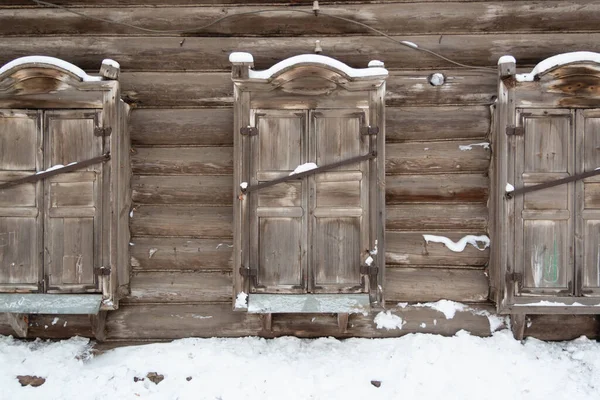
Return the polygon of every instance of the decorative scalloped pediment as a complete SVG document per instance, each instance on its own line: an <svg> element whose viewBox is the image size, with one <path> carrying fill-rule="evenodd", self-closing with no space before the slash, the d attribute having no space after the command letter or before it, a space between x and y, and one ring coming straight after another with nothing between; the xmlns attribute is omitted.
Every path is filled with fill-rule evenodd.
<svg viewBox="0 0 600 400"><path fill-rule="evenodd" d="M326 95L341 87L349 91L358 90L363 90L368 87L379 87L388 75L388 72L380 61L372 61L367 68L353 68L337 60L326 56L310 54L298 55L284 60L274 65L269 69L257 71L252 69L253 61L252 55L248 53L231 53L230 60L234 66L233 79L239 85L249 84L253 90L260 91L278 89L286 93L302 95Z"/></svg>

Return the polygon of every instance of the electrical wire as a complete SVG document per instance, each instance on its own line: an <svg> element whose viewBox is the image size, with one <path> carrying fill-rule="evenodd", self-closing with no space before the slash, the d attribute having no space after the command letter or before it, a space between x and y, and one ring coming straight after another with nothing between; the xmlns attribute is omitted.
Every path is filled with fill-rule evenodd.
<svg viewBox="0 0 600 400"><path fill-rule="evenodd" d="M397 39L386 33L380 30L361 22L327 13L319 10L318 13L311 10L303 10L292 8L280 9L266 9L243 12L226 15L216 19L205 25L189 29L161 30L146 28L124 22L116 21L98 17L91 16L64 6L42 0L31 0L36 4L56 8L79 16L88 19L131 28L144 32L162 34L178 34L197 33L231 18L266 13L288 13L292 12L318 16L324 16L360 26L390 40L399 45L418 51L425 53L452 64L465 68L497 72L496 68L490 67L469 65L451 59L431 50L421 47L410 42Z"/></svg>

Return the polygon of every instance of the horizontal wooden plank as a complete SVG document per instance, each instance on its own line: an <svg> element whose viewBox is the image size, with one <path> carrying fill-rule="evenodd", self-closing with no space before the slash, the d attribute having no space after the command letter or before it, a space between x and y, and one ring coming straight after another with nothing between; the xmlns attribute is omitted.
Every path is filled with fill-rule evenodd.
<svg viewBox="0 0 600 400"><path fill-rule="evenodd" d="M90 19L59 9L50 11L46 8L21 10L17 9L0 10L0 35L114 35L141 34L166 35L174 29L189 30L191 34L206 36L275 36L376 34L362 26L326 16L331 15L345 18L375 27L389 34L439 34L509 32L597 31L597 14L600 10L600 5L594 0L571 2L549 0L532 6L530 1L510 2L432 2L389 4L323 5L321 14L317 17L307 8L278 7L278 12L255 13L265 8L259 5L238 7L232 10L217 6L209 7L181 7L101 8L78 8L78 12L90 17ZM198 28L224 16L250 12L255 14L235 16L196 33ZM106 23L97 18L136 26L144 29L164 32L143 31L128 26Z"/></svg>
<svg viewBox="0 0 600 400"><path fill-rule="evenodd" d="M233 175L232 147L180 147L176 148L172 147L139 147L133 149L133 153L131 159L133 173L145 175L152 174L194 174L217 175Z"/></svg>
<svg viewBox="0 0 600 400"><path fill-rule="evenodd" d="M429 106L425 105L414 107L386 107L386 142L401 142L413 140L426 141L424 140L481 138L486 137L490 129L490 108L486 106ZM423 88L423 91L431 91L435 87ZM389 83L395 78L393 74Z"/></svg>
<svg viewBox="0 0 600 400"><path fill-rule="evenodd" d="M121 74L122 96L128 102L138 107L231 107L233 103L233 86L229 73L208 72L125 72ZM386 106L451 105L490 104L497 92L497 75L483 71L443 70L447 78L446 83L441 86L432 86L426 81L430 71L391 71L386 86ZM415 125L408 118L407 129ZM441 135L441 128L437 125L437 131L436 135ZM428 127L435 127L433 121Z"/></svg>
<svg viewBox="0 0 600 400"><path fill-rule="evenodd" d="M109 55L120 63L122 70L154 71L231 70L231 65L227 58L230 52L243 50L254 54L256 69L266 69L282 59L312 51L316 40L320 40L325 53L353 67L366 67L370 59L384 60L386 67L403 69L448 68L454 65L442 59L381 37L355 36L327 39L320 36L302 37L272 37L259 40L252 38L209 38L187 37L183 43L181 37L145 37L133 36L96 38L83 36L32 36L28 37L5 37L0 43L0 65L19 57L39 53L67 60L86 70L97 71L102 60ZM411 36L410 40L423 48L436 52L459 63L493 68L489 72L494 72L498 58L508 53L514 55L520 65L533 65L550 56L580 48L590 51L600 51L600 33L585 33L558 33L546 34L534 33L525 35L503 34L469 35L423 35ZM405 36L397 36L397 40L406 40Z"/></svg>
<svg viewBox="0 0 600 400"><path fill-rule="evenodd" d="M488 297L488 279L483 270L467 270L424 268L386 268L384 294L386 301L428 302L445 299L463 302L486 302Z"/></svg>
<svg viewBox="0 0 600 400"><path fill-rule="evenodd" d="M205 145L209 146L216 145L233 146L233 111L230 107L222 109L136 109L132 110L129 122L132 145Z"/></svg>
<svg viewBox="0 0 600 400"><path fill-rule="evenodd" d="M135 237L130 240L133 244L130 248L132 269L137 270L194 270L198 271L207 270L232 270L233 243L230 239L202 239L151 237Z"/></svg>
<svg viewBox="0 0 600 400"><path fill-rule="evenodd" d="M453 202L457 203L476 202L481 203L487 201L489 180L485 174L440 174L438 175L399 175L386 177L386 205L402 204L408 202Z"/></svg>
<svg viewBox="0 0 600 400"><path fill-rule="evenodd" d="M524 336L534 337L541 340L555 341L572 340L584 335L590 339L592 339L600 337L600 320L597 316L591 315L527 315L526 320Z"/></svg>
<svg viewBox="0 0 600 400"><path fill-rule="evenodd" d="M457 312L453 319L448 319L440 312L430 308L409 306L404 308L392 307L388 311L401 317L405 323L401 329L377 329L374 319L379 311L373 311L367 314L353 314L349 316L348 331L343 333L338 328L336 315L327 314L302 314L298 315L282 314L272 315L272 331L263 331L259 315L242 312L233 312L230 303L184 305L178 304L138 304L124 305L118 310L107 315L107 340L163 340L190 337L231 337L255 335L266 337L286 336L311 337L328 336L341 337L395 337L417 332L452 335L463 328L475 335L486 336L490 335L490 323L484 312L493 313L493 307L487 303L471 304L469 310Z"/></svg>
<svg viewBox="0 0 600 400"><path fill-rule="evenodd" d="M217 206L232 205L233 181L232 176L158 176L154 175L144 176L134 175L132 179L132 198L135 203L142 204L188 204Z"/></svg>
<svg viewBox="0 0 600 400"><path fill-rule="evenodd" d="M430 230L434 231L441 230L468 231L482 232L486 231L488 216L488 209L485 204L472 203L468 204L415 204L405 204L391 205L386 207L386 230Z"/></svg>
<svg viewBox="0 0 600 400"><path fill-rule="evenodd" d="M489 148L489 143L483 139L478 140L460 141L423 142L413 143L391 143L386 145L386 158L385 162L386 174L390 175L399 174L470 172L487 172L489 165L491 152Z"/></svg>
<svg viewBox="0 0 600 400"><path fill-rule="evenodd" d="M197 145L214 146L233 146L233 108L198 108L178 109L142 108L132 110L129 122L132 146L160 145L165 146ZM490 122L490 111L488 106L423 106L414 107L386 107L386 142L401 142L413 140L462 139L481 139L488 134ZM229 89L230 83L228 75L225 84Z"/></svg>
<svg viewBox="0 0 600 400"><path fill-rule="evenodd" d="M470 234L483 234L479 231L465 232L437 232L433 231L417 232L408 232L386 231L386 264L391 265L427 265L450 266L477 266L482 267L487 264L489 257L489 247L482 250L477 250L474 246L467 244L463 251L459 252L452 251L442 243L426 242L423 236L425 234L435 235L447 237L454 242L458 242L463 237ZM479 249L483 249L484 245L480 243Z"/></svg>
<svg viewBox="0 0 600 400"><path fill-rule="evenodd" d="M231 273L226 271L210 272L147 272L143 271L134 273L131 277L131 294L121 301L128 303L141 302L207 302L230 301L232 296L233 284Z"/></svg>
<svg viewBox="0 0 600 400"><path fill-rule="evenodd" d="M31 314L29 317L29 324L28 337L33 338L38 337L48 339L66 339L77 336L92 338L94 337L91 321L89 315L58 315L36 314Z"/></svg>
<svg viewBox="0 0 600 400"><path fill-rule="evenodd" d="M306 5L312 5L313 0L52 0L53 4L72 7L93 6L121 6L125 7L132 6L147 6L151 5L156 7L167 6L180 6L217 5L240 6L251 4L285 4L293 6ZM367 3L411 3L415 0L322 0L320 4L335 4L344 3L349 4L358 3L362 4ZM28 0L3 0L2 6L7 7L11 7L17 5L30 6L26 8L37 8ZM423 2L454 2L457 0L419 0ZM482 0L460 0L464 2L478 2ZM501 0L508 2L518 0Z"/></svg>
<svg viewBox="0 0 600 400"><path fill-rule="evenodd" d="M233 207L175 206L171 205L158 206L154 205L139 205L130 222L131 236L180 236L202 238L232 238Z"/></svg>

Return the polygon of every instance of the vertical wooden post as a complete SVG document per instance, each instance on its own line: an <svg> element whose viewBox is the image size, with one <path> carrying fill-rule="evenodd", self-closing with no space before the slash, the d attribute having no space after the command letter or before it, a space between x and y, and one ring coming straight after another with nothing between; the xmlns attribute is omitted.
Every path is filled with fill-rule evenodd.
<svg viewBox="0 0 600 400"><path fill-rule="evenodd" d="M17 337L22 338L27 338L28 335L29 317L27 314L6 313L7 319L11 327L15 333Z"/></svg>
<svg viewBox="0 0 600 400"><path fill-rule="evenodd" d="M526 323L526 314L511 314L511 327L513 335L516 340L523 340L524 336L524 332Z"/></svg>
<svg viewBox="0 0 600 400"><path fill-rule="evenodd" d="M508 167L509 150L509 145L506 133L507 126L515 124L515 110L514 91L516 68L516 60L511 56L503 56L498 63L498 95L496 113L496 122L491 140L492 151L491 174L491 186L489 214L490 228L491 243L490 268L491 290L490 297L496 302L499 311L506 304L506 300L513 297L512 285L508 285L505 277L508 272L512 272L513 261L508 256L508 243L512 240L511 229L507 228L515 221L509 204L513 202L505 200L505 189L506 183L514 182L514 174L509 174Z"/></svg>

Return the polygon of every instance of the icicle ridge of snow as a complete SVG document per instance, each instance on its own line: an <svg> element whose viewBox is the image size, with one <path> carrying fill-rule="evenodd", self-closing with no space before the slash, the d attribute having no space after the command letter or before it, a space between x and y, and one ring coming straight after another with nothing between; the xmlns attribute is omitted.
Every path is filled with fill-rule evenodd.
<svg viewBox="0 0 600 400"><path fill-rule="evenodd" d="M476 248L481 251L485 250L490 244L490 240L488 236L484 235L477 236L473 235L468 235L462 238L458 242L454 242L450 239L446 237L442 236L430 235L424 234L423 236L426 243L433 242L441 243L445 245L448 249L454 252L463 252L468 243ZM483 243L484 247L480 248L478 243Z"/></svg>

